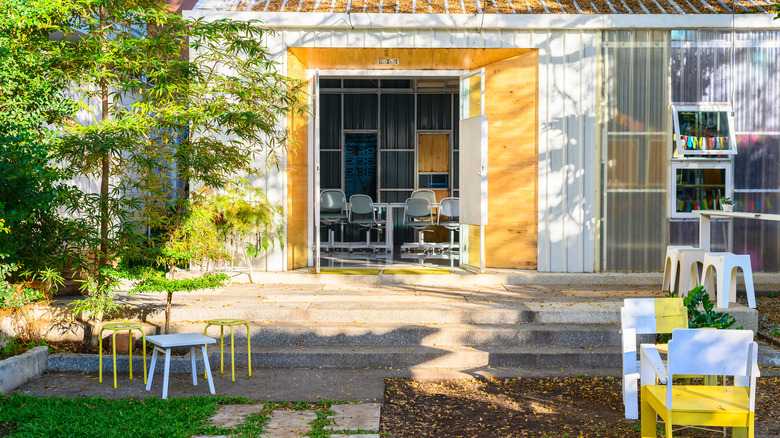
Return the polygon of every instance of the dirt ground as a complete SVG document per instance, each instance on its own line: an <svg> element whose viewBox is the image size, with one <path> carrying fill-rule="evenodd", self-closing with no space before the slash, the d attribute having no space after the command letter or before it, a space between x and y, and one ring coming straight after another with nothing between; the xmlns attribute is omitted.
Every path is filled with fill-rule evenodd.
<svg viewBox="0 0 780 438"><path fill-rule="evenodd" d="M383 407L380 432L389 437L526 437L640 437L638 420L624 419L620 380L606 377L569 378L478 380L417 381L405 379L386 379L385 403ZM780 437L780 377L759 378L757 392L756 423L756 437ZM723 437L722 432L710 432L695 430L684 430L674 436Z"/></svg>

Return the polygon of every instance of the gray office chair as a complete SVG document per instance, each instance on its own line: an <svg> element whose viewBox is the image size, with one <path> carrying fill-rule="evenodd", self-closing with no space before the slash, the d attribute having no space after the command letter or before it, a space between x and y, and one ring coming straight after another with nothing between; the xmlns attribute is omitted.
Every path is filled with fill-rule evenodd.
<svg viewBox="0 0 780 438"><path fill-rule="evenodd" d="M360 248L373 249L375 253L379 247L385 247L385 245L378 244L372 245L370 239L370 234L372 229L376 229L381 232L383 227L383 224L378 216L371 197L366 195L358 194L350 196L350 206L348 216L348 222L366 230L366 240L365 244L351 244L350 249Z"/></svg>
<svg viewBox="0 0 780 438"><path fill-rule="evenodd" d="M346 206L346 198L344 192L338 189L327 189L321 191L320 198L320 225L324 225L328 231L328 243L320 247L326 251L336 248L334 240L334 231L332 227L338 224L342 225L347 221Z"/></svg>
<svg viewBox="0 0 780 438"><path fill-rule="evenodd" d="M441 200L437 218L436 225L442 226L450 231L450 243L448 248L445 248L445 251L451 251L456 248L454 241L454 233L456 230L460 231L459 212L459 198L455 197L448 197ZM447 220L442 220L443 215Z"/></svg>
<svg viewBox="0 0 780 438"><path fill-rule="evenodd" d="M417 189L412 192L411 198L424 198L428 200L430 204L436 204L437 202L436 196L435 192L429 189Z"/></svg>
<svg viewBox="0 0 780 438"><path fill-rule="evenodd" d="M426 250L426 245L424 241L423 233L427 227L434 225L431 204L427 198L423 197L413 197L406 200L404 208L403 225L411 227L418 231L418 243L409 243L403 244L401 248L402 252L414 248Z"/></svg>

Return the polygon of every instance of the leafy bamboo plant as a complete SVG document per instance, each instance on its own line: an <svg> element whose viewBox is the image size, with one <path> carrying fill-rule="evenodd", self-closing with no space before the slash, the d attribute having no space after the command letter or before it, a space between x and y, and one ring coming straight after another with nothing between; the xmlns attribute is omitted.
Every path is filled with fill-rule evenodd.
<svg viewBox="0 0 780 438"><path fill-rule="evenodd" d="M256 22L188 20L169 10L167 3L151 0L8 0L7 21L22 30L12 36L22 44L35 38L35 52L46 68L34 70L43 83L70 85L63 107L78 105L81 117L91 117L89 124L72 116L56 121L63 131L59 133L55 158L76 177L98 182L96 190L73 195L72 210L85 226L76 255L82 257L86 278L83 289L89 296L75 304L76 309L94 317L99 327L104 314L116 308L112 295L121 285L109 266L127 253L136 255L148 248L165 246L161 240L174 235L186 219L190 186L224 189L236 175L259 176L266 166L256 166L257 160L279 167L290 143L287 132L279 127L290 111L306 112L307 108L300 104L304 84L281 75L263 43L269 31ZM39 25L24 27L33 21Z"/></svg>

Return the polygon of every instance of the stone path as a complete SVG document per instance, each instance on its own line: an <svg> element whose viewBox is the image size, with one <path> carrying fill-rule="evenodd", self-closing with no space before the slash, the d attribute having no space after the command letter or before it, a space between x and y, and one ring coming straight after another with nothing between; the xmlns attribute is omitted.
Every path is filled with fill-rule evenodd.
<svg viewBox="0 0 780 438"><path fill-rule="evenodd" d="M332 438L379 438L379 432L381 404L377 403L364 403L362 404L347 404L333 405L329 408L336 413L331 418L331 425L325 428L339 433L331 435ZM296 438L306 436L312 429L311 423L317 418L316 412L311 410L305 411L276 410L271 413L269 421L264 429L263 438ZM216 415L211 418L211 425L223 428L233 428L244 422L247 417L263 410L263 405L221 405ZM228 435L200 435L192 438L228 438ZM346 435L342 432L352 432Z"/></svg>

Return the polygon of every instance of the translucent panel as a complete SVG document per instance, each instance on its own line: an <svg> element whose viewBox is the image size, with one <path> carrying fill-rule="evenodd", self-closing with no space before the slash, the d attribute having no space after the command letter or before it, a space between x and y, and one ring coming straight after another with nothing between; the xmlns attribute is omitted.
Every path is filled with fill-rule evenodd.
<svg viewBox="0 0 780 438"><path fill-rule="evenodd" d="M720 201L726 195L726 169L693 169L677 168L675 171L675 212L691 212L695 210L721 209Z"/></svg>
<svg viewBox="0 0 780 438"><path fill-rule="evenodd" d="M344 129L363 130L372 130L377 129L378 117L378 95L374 94L344 94Z"/></svg>
<svg viewBox="0 0 780 438"><path fill-rule="evenodd" d="M607 227L606 234L607 251L606 265L609 270L618 271L656 271L662 269L667 239L667 229L665 212L666 194L664 190L657 192L616 192L608 193L606 197L607 215L611 226Z"/></svg>
<svg viewBox="0 0 780 438"><path fill-rule="evenodd" d="M380 113L381 117L380 126L382 143L381 149L414 149L414 95L410 94L402 94L398 95L390 94L384 94L380 96L380 102L381 108Z"/></svg>
<svg viewBox="0 0 780 438"><path fill-rule="evenodd" d="M745 135L736 137L740 147L740 153L735 156L734 167L735 179L733 187L737 190L747 189L752 190L780 190L780 178L778 170L778 163L780 163L780 135ZM765 212L780 213L780 205L775 204L775 210L764 210Z"/></svg>
<svg viewBox="0 0 780 438"><path fill-rule="evenodd" d="M320 185L321 189L341 189L341 172L342 168L341 151L324 151L326 150L320 152L321 169L320 174Z"/></svg>
<svg viewBox="0 0 780 438"><path fill-rule="evenodd" d="M417 114L418 120L417 124L419 130L449 130L452 126L452 113L451 109L452 103L452 95L448 94L421 94L417 96L418 105Z"/></svg>
<svg viewBox="0 0 780 438"><path fill-rule="evenodd" d="M329 149L341 149L341 95L337 94L322 94L320 100L320 149L324 150Z"/></svg>
<svg viewBox="0 0 780 438"><path fill-rule="evenodd" d="M460 114L464 119L479 116L482 114L483 110L481 104L483 84L482 83L483 75L480 71L476 73L461 79L460 92Z"/></svg>
<svg viewBox="0 0 780 438"><path fill-rule="evenodd" d="M601 176L602 190L600 240L601 269L612 271L656 271L662 268L668 230L666 214L667 192L671 138L667 129L668 107L667 67L668 63L667 33L658 31L608 31L603 34L604 45L601 50L601 57L604 68L600 93L605 106L600 123L607 128L600 142L603 164Z"/></svg>
<svg viewBox="0 0 780 438"><path fill-rule="evenodd" d="M414 163L414 152L383 152L381 154L381 180L380 184L382 189L392 188L397 189L414 189L414 174L415 170Z"/></svg>
<svg viewBox="0 0 780 438"><path fill-rule="evenodd" d="M776 105L780 98L780 71L777 67L780 63L780 31L739 31L733 33L729 31L673 31L671 48L672 78L672 101L691 103L707 102L732 103L735 111L735 132L780 132L780 105ZM733 96L731 86L733 80L734 85Z"/></svg>

